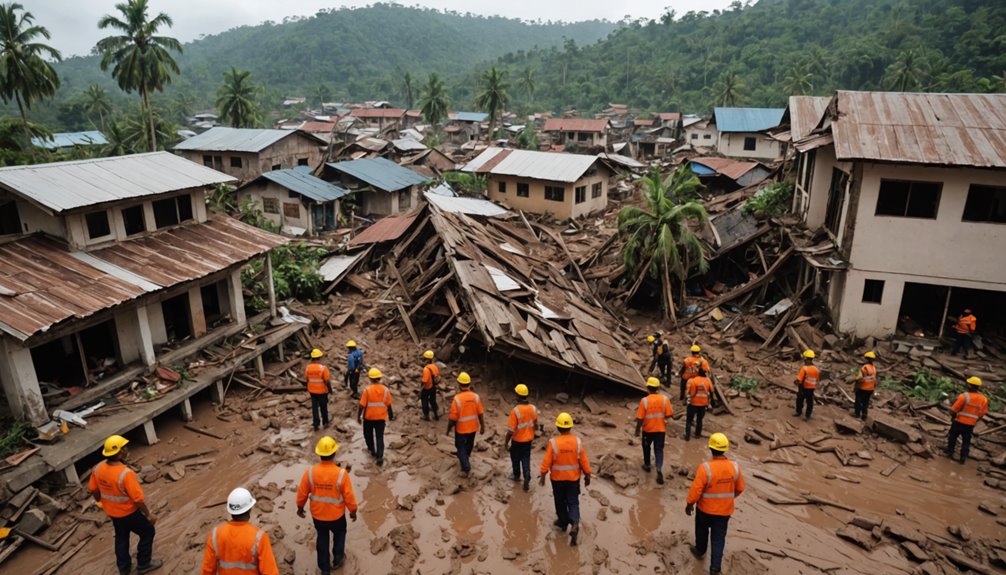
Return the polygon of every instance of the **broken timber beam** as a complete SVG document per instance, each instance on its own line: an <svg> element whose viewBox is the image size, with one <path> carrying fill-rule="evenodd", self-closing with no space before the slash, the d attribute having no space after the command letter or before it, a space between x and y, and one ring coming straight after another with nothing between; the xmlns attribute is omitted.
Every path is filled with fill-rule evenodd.
<svg viewBox="0 0 1006 575"><path fill-rule="evenodd" d="M404 322L408 332L416 345L416 346L420 346L421 344L410 318L402 303L397 303L397 308Z"/></svg>

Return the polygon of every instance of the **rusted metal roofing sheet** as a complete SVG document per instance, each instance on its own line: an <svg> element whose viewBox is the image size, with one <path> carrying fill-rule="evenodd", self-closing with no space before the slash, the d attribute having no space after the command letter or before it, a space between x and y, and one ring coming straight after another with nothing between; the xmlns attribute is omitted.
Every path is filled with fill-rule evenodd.
<svg viewBox="0 0 1006 575"><path fill-rule="evenodd" d="M1006 94L953 94L838 91L836 95L837 117L832 119L831 127L837 158L953 166L1006 168Z"/></svg>
<svg viewBox="0 0 1006 575"><path fill-rule="evenodd" d="M568 118L564 119L548 119L545 123L543 131L548 132L554 131L563 132L603 132L607 130L609 123L607 119L589 119Z"/></svg>
<svg viewBox="0 0 1006 575"><path fill-rule="evenodd" d="M402 109L388 108L378 108L374 109L356 109L351 112L351 116L359 118L400 118L406 114L406 110Z"/></svg>
<svg viewBox="0 0 1006 575"><path fill-rule="evenodd" d="M51 212L59 213L105 203L236 181L235 178L167 152L155 152L117 157L0 168L0 186Z"/></svg>
<svg viewBox="0 0 1006 575"><path fill-rule="evenodd" d="M262 129L215 127L176 145L173 150L184 151L227 151L253 153L258 153L286 137L305 137L320 144L327 143L313 135L299 130L275 129Z"/></svg>
<svg viewBox="0 0 1006 575"><path fill-rule="evenodd" d="M756 162L744 162L726 158L712 157L697 157L690 159L691 162L705 166L726 177L736 180L751 170L761 165Z"/></svg>
<svg viewBox="0 0 1006 575"><path fill-rule="evenodd" d="M788 111L791 130L791 141L797 141L806 138L819 123L831 100L831 97L807 96L790 96Z"/></svg>
<svg viewBox="0 0 1006 575"><path fill-rule="evenodd" d="M680 120L681 114L676 112L674 113L662 113L658 114L659 120L665 121Z"/></svg>
<svg viewBox="0 0 1006 575"><path fill-rule="evenodd" d="M505 175L560 182L575 182L598 161L598 156L510 149L490 147L466 165L461 171Z"/></svg>
<svg viewBox="0 0 1006 575"><path fill-rule="evenodd" d="M417 215L413 214L412 215L396 216L390 216L380 219L350 241L348 246L352 247L395 240L404 234L412 224Z"/></svg>

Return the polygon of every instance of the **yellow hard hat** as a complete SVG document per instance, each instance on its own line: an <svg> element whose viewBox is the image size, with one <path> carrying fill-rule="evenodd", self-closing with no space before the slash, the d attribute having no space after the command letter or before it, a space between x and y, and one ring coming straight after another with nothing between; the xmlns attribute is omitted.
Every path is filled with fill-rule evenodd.
<svg viewBox="0 0 1006 575"><path fill-rule="evenodd" d="M803 352L803 357L809 359L813 359L817 356L816 355L814 351L808 349Z"/></svg>
<svg viewBox="0 0 1006 575"><path fill-rule="evenodd" d="M703 350L702 349L702 348L696 345L693 345L692 348L692 353L698 353Z"/></svg>
<svg viewBox="0 0 1006 575"><path fill-rule="evenodd" d="M471 378L467 372L461 372L457 378L458 383L463 385L467 385L471 383Z"/></svg>
<svg viewBox="0 0 1006 575"><path fill-rule="evenodd" d="M528 397L529 393L528 387L524 384L518 384L514 389L516 394L522 397Z"/></svg>
<svg viewBox="0 0 1006 575"><path fill-rule="evenodd" d="M981 386L982 384L982 380L975 376L971 376L973 377L970 377L966 380L968 384L977 386Z"/></svg>
<svg viewBox="0 0 1006 575"><path fill-rule="evenodd" d="M316 348L311 351L310 356L313 359L317 359L323 357L324 353L319 349Z"/></svg>
<svg viewBox="0 0 1006 575"><path fill-rule="evenodd" d="M724 452L729 450L729 442L727 436L722 433L715 433L710 436L709 444L709 448L717 451Z"/></svg>
<svg viewBox="0 0 1006 575"><path fill-rule="evenodd" d="M563 429L571 429L573 426L573 419L570 414L563 412L558 415L556 421L556 427Z"/></svg>
<svg viewBox="0 0 1006 575"><path fill-rule="evenodd" d="M325 457L333 455L339 448L338 444L331 436L324 436L316 443L315 453L320 456Z"/></svg>
<svg viewBox="0 0 1006 575"><path fill-rule="evenodd" d="M113 456L120 452L125 445L129 443L129 440L119 435L111 435L105 440L102 455L108 457Z"/></svg>
<svg viewBox="0 0 1006 575"><path fill-rule="evenodd" d="M871 359L875 359L876 358L876 354L872 351L869 351L864 354L864 357Z"/></svg>
<svg viewBox="0 0 1006 575"><path fill-rule="evenodd" d="M649 377L646 381L647 388L648 387L659 388L661 384L659 379L654 377Z"/></svg>
<svg viewBox="0 0 1006 575"><path fill-rule="evenodd" d="M646 339L648 343L652 343L655 341L655 337L652 335L646 337Z"/></svg>
<svg viewBox="0 0 1006 575"><path fill-rule="evenodd" d="M382 378L382 374L380 370L375 367L371 367L368 372L368 378L373 379L378 379Z"/></svg>
<svg viewBox="0 0 1006 575"><path fill-rule="evenodd" d="M348 340L345 345L349 348L353 348L357 347L357 345L355 341L353 340Z"/></svg>
<svg viewBox="0 0 1006 575"><path fill-rule="evenodd" d="M433 359L434 357L434 352L431 350L426 350L422 355L423 358L428 359Z"/></svg>

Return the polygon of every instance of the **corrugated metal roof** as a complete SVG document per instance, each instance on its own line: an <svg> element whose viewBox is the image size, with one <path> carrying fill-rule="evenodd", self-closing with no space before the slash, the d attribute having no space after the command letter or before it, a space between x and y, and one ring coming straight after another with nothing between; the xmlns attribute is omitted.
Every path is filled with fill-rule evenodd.
<svg viewBox="0 0 1006 575"><path fill-rule="evenodd" d="M488 120L488 114L479 112L457 112L455 115L454 120L462 122L483 122Z"/></svg>
<svg viewBox="0 0 1006 575"><path fill-rule="evenodd" d="M351 114L353 117L364 118L400 118L406 114L406 110L402 109L388 108L376 108L374 109L357 109L352 111Z"/></svg>
<svg viewBox="0 0 1006 575"><path fill-rule="evenodd" d="M390 216L380 219L351 240L347 245L352 247L394 240L398 238L408 230L416 218L415 214L411 215L397 216Z"/></svg>
<svg viewBox="0 0 1006 575"><path fill-rule="evenodd" d="M337 126L334 122L318 121L308 121L300 126L300 130L310 133L320 133L327 134L333 132Z"/></svg>
<svg viewBox="0 0 1006 575"><path fill-rule="evenodd" d="M662 113L658 114L659 119L663 121L678 120L681 118L681 114L678 111L673 113Z"/></svg>
<svg viewBox="0 0 1006 575"><path fill-rule="evenodd" d="M173 149L180 151L227 151L253 153L258 153L284 138L301 136L317 140L313 135L298 130L233 128L217 126L210 129L203 133L177 144Z"/></svg>
<svg viewBox="0 0 1006 575"><path fill-rule="evenodd" d="M609 123L607 119L591 119L568 118L564 119L550 119L546 120L543 131L548 132L552 131L581 132L603 132L607 130Z"/></svg>
<svg viewBox="0 0 1006 575"><path fill-rule="evenodd" d="M336 200L350 193L350 191L311 175L311 168L305 166L291 169L277 170L264 173L259 177L273 182L287 189L300 194L312 200L319 202L327 202ZM242 187L252 186L256 180Z"/></svg>
<svg viewBox="0 0 1006 575"><path fill-rule="evenodd" d="M46 209L58 213L104 203L235 181L235 178L167 152L154 152L117 157L0 168L0 185Z"/></svg>
<svg viewBox="0 0 1006 575"><path fill-rule="evenodd" d="M84 132L54 133L52 138L32 138L32 145L41 148L51 150L76 146L105 145L109 144L103 134L99 131L82 131Z"/></svg>
<svg viewBox="0 0 1006 575"><path fill-rule="evenodd" d="M411 138L400 138L392 141L393 146L400 151L419 151L429 149L426 145L421 142Z"/></svg>
<svg viewBox="0 0 1006 575"><path fill-rule="evenodd" d="M1006 94L960 94L898 93L839 91L836 95L838 116L830 122L838 159L856 159L955 166L1006 168Z"/></svg>
<svg viewBox="0 0 1006 575"><path fill-rule="evenodd" d="M699 164L707 167L722 175L735 180L741 177L751 170L759 166L758 162L746 162L717 157L697 157L690 160L692 164Z"/></svg>
<svg viewBox="0 0 1006 575"><path fill-rule="evenodd" d="M772 128L780 124L785 108L731 108L715 107L714 112L714 118L717 129L721 132L758 132Z"/></svg>
<svg viewBox="0 0 1006 575"><path fill-rule="evenodd" d="M443 211L454 213L462 213L470 215L492 217L502 216L510 214L507 210L490 201L476 198L452 197L436 193L426 192L424 196L428 202Z"/></svg>
<svg viewBox="0 0 1006 575"><path fill-rule="evenodd" d="M790 123L791 140L796 141L807 137L810 133L819 123L831 100L831 97L805 96L790 96L788 112Z"/></svg>
<svg viewBox="0 0 1006 575"><path fill-rule="evenodd" d="M575 182L598 161L598 157L589 155L505 149L489 147L465 166L462 171L514 176L561 182ZM497 155L505 156L497 162Z"/></svg>
<svg viewBox="0 0 1006 575"><path fill-rule="evenodd" d="M363 250L355 254L349 255L336 255L328 258L319 266L318 273L327 282L334 281L344 274L365 256L368 250Z"/></svg>
<svg viewBox="0 0 1006 575"><path fill-rule="evenodd" d="M365 158L355 160L325 164L327 166L364 182L377 189L387 191L395 191L407 188L413 185L418 185L428 182L427 178L411 170L384 158Z"/></svg>

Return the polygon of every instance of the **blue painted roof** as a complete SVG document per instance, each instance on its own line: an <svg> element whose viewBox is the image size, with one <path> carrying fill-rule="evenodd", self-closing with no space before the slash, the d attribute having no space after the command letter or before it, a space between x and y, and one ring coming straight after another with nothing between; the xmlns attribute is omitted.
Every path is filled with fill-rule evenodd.
<svg viewBox="0 0 1006 575"><path fill-rule="evenodd" d="M411 186L425 183L429 180L418 173L384 158L376 157L325 164L331 168L360 180L377 189L391 192L407 188Z"/></svg>
<svg viewBox="0 0 1006 575"><path fill-rule="evenodd" d="M780 108L727 108L715 107L714 112L714 118L717 129L721 132L758 132L778 126L786 109Z"/></svg>
<svg viewBox="0 0 1006 575"><path fill-rule="evenodd" d="M488 114L479 112L460 112L460 111L456 113L455 120L465 122L482 122L488 120Z"/></svg>
<svg viewBox="0 0 1006 575"><path fill-rule="evenodd" d="M334 201L352 192L311 175L311 169L306 166L300 166L292 169L276 170L264 173L259 177L267 179L289 190L316 201L321 202Z"/></svg>
<svg viewBox="0 0 1006 575"><path fill-rule="evenodd" d="M693 172L698 175L710 175L717 174L717 172L711 168L708 167L693 161L694 162L690 162L690 167Z"/></svg>
<svg viewBox="0 0 1006 575"><path fill-rule="evenodd" d="M55 133L51 139L32 138L32 145L36 147L43 148L51 150L76 146L103 145L109 144L106 139L100 131L86 131L82 132L62 133Z"/></svg>

